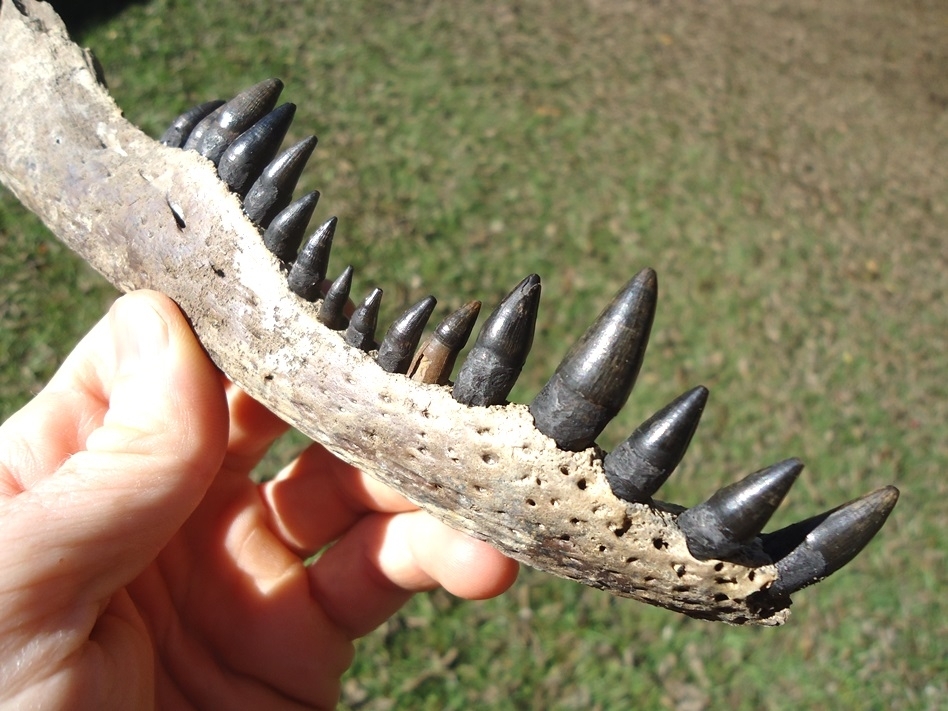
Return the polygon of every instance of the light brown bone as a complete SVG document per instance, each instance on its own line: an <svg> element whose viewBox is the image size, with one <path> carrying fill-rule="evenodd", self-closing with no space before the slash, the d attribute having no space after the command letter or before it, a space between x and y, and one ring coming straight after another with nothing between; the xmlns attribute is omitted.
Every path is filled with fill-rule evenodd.
<svg viewBox="0 0 948 711"><path fill-rule="evenodd" d="M209 163L192 152L164 148L124 120L96 76L91 57L71 42L49 4L4 0L0 17L0 178L60 238L120 289L152 288L168 294L180 305L214 362L235 382L302 432L391 486L451 526L488 541L513 558L538 569L696 617L738 624L779 625L787 619L789 599L772 599L764 590L777 574L772 564L755 567L691 557L675 521L675 506L628 504L614 497L603 475L601 451L563 452L535 429L525 406L469 408L455 402L445 387L415 383L403 376L386 374L365 354L344 344L341 335L318 324L314 307L289 293L284 274Z"/></svg>

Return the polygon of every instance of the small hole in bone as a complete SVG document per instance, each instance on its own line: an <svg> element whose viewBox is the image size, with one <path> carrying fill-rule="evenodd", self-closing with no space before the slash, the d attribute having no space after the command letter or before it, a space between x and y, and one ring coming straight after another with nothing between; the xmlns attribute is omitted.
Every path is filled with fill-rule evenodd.
<svg viewBox="0 0 948 711"><path fill-rule="evenodd" d="M489 452L484 452L486 453L482 453L481 458L485 464L492 465L496 464L497 460L494 454Z"/></svg>
<svg viewBox="0 0 948 711"><path fill-rule="evenodd" d="M724 563L720 562L719 561L716 565L715 563L714 569L716 572L720 572L724 567Z"/></svg>
<svg viewBox="0 0 948 711"><path fill-rule="evenodd" d="M476 429L476 433L480 435L487 435L491 434L491 428L482 426L477 428Z"/></svg>
<svg viewBox="0 0 948 711"><path fill-rule="evenodd" d="M484 493L485 491L485 487L478 485L474 485L474 488L477 493Z"/></svg>
<svg viewBox="0 0 948 711"><path fill-rule="evenodd" d="M751 570L748 574L748 577L749 581L754 581L755 577L756 576L755 571Z"/></svg>
<svg viewBox="0 0 948 711"><path fill-rule="evenodd" d="M686 567L683 565L679 565L675 567L675 570L677 577L682 578L686 573Z"/></svg>
<svg viewBox="0 0 948 711"><path fill-rule="evenodd" d="M562 475L569 475L570 473L569 468L566 466L561 466L559 470Z"/></svg>
<svg viewBox="0 0 948 711"><path fill-rule="evenodd" d="M628 564L636 563L638 561L638 557L630 556L625 559L625 562Z"/></svg>
<svg viewBox="0 0 948 711"><path fill-rule="evenodd" d="M659 550L663 548L667 547L667 543L660 537L655 537L652 541L654 547Z"/></svg>
<svg viewBox="0 0 948 711"><path fill-rule="evenodd" d="M532 499L526 499L525 502L528 506L536 506L536 502Z"/></svg>
<svg viewBox="0 0 948 711"><path fill-rule="evenodd" d="M720 602L725 601L729 599L728 595L727 595L723 593L716 593L713 597L714 601Z"/></svg>
<svg viewBox="0 0 948 711"><path fill-rule="evenodd" d="M563 534L558 537L558 539L564 541L570 541L570 535L568 534Z"/></svg>
<svg viewBox="0 0 948 711"><path fill-rule="evenodd" d="M577 488L581 490L585 490L587 485L587 482L585 478L583 478L577 481Z"/></svg>
<svg viewBox="0 0 948 711"><path fill-rule="evenodd" d="M687 585L677 585L672 589L676 592L687 592L691 590L691 586Z"/></svg>
<svg viewBox="0 0 948 711"><path fill-rule="evenodd" d="M579 519L574 517L570 519L569 523L573 525L577 525L581 522L580 521Z"/></svg>
<svg viewBox="0 0 948 711"><path fill-rule="evenodd" d="M599 545L598 548L599 552L605 552L606 550L606 546L602 545Z"/></svg>
<svg viewBox="0 0 948 711"><path fill-rule="evenodd" d="M541 486L543 485L543 481L538 477L536 478L535 479L535 483L537 486Z"/></svg>

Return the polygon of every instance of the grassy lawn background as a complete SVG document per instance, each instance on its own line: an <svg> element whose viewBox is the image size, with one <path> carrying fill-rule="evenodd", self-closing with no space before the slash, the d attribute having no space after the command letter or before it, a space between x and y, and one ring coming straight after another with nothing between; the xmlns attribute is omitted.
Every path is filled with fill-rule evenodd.
<svg viewBox="0 0 948 711"><path fill-rule="evenodd" d="M527 273L540 273L545 287L534 350L512 400L529 401L567 349L621 284L644 265L657 269L662 293L651 344L635 394L599 442L609 449L654 410L687 388L703 382L713 393L690 454L660 495L688 506L726 482L787 456L799 456L809 465L773 525L803 518L890 482L902 488L902 499L880 537L846 571L797 597L790 625L776 630L734 629L688 619L528 571L504 599L468 605L439 592L420 597L365 641L345 687L343 708L780 709L816 708L937 709L948 703L947 531L948 461L948 239L948 7L936 2L795 3L511 2L183 2L151 0L84 27L78 38L100 58L113 94L129 119L156 136L179 111L208 98L225 98L269 75L285 80L284 99L300 105L288 142L316 132L321 142L299 189L323 192L315 220L340 216L331 272L353 263L357 299L377 284L385 289L383 321L430 291L440 298L437 317L472 297L492 305ZM39 389L71 347L114 298L114 292L56 242L5 192L0 199L0 415L9 415ZM284 456L302 443L292 437L281 449Z"/></svg>

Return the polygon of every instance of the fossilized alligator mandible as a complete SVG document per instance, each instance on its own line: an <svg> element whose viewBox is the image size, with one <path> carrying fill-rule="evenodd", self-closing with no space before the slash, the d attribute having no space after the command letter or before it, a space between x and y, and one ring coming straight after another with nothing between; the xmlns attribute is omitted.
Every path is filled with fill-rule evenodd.
<svg viewBox="0 0 948 711"><path fill-rule="evenodd" d="M316 140L312 137L276 156L293 112L292 104L273 109L282 85L276 79L260 83L232 100L201 105L176 121L159 145L124 120L97 79L91 58L71 43L49 5L19 0L0 9L0 178L65 242L121 289L154 288L177 300L213 360L231 379L306 434L401 492L444 521L536 568L696 617L738 624L778 625L785 621L792 593L830 574L853 558L881 527L899 495L893 487L883 488L831 511L769 535L760 533L803 466L793 458L752 474L688 510L651 499L685 453L708 394L698 386L658 412L606 457L593 440L625 402L642 361L657 296L656 275L647 268L631 279L578 342L529 407L504 403L532 342L540 284L536 274L524 279L486 321L452 388L447 384L456 354L471 333L480 305L473 301L447 318L422 347L415 349L435 300L429 297L408 310L375 346L375 329L381 292L374 290L348 320L340 309L351 287L351 268L323 292L335 220L322 225L297 254L316 194L291 202L291 193ZM18 113L37 96L57 97L38 121Z"/></svg>

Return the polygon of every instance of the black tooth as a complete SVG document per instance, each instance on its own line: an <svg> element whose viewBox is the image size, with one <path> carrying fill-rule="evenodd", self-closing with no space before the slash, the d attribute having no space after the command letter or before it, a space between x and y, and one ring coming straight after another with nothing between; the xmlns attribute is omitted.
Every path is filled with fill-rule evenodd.
<svg viewBox="0 0 948 711"><path fill-rule="evenodd" d="M899 490L893 486L887 486L815 517L797 523L763 537L763 548L776 563L778 578L768 590L772 595L790 595L831 575L849 562L863 549L882 527L898 500Z"/></svg>
<svg viewBox="0 0 948 711"><path fill-rule="evenodd" d="M361 350L368 352L377 348L374 338L383 291L379 288L375 288L353 312L344 338L348 344Z"/></svg>
<svg viewBox="0 0 948 711"><path fill-rule="evenodd" d="M532 345L541 291L540 279L535 273L524 279L503 299L484 324L472 348L460 369L452 393L455 400L464 404L476 406L489 406L503 403L516 381Z"/></svg>
<svg viewBox="0 0 948 711"><path fill-rule="evenodd" d="M272 111L254 124L237 138L224 152L218 164L218 174L232 191L243 197L268 164L272 161L280 146L294 117L296 108L295 104L285 103Z"/></svg>
<svg viewBox="0 0 948 711"><path fill-rule="evenodd" d="M173 148L182 148L192 132L199 122L224 104L224 100L212 100L198 105L179 115L171 124L159 140L161 144Z"/></svg>
<svg viewBox="0 0 948 711"><path fill-rule="evenodd" d="M319 198L319 193L314 191L293 202L278 215L270 224L264 232L263 239L266 246L273 254L286 263L292 263L295 259L300 245Z"/></svg>
<svg viewBox="0 0 948 711"><path fill-rule="evenodd" d="M595 439L626 402L637 377L645 352L654 316L657 294L657 277L652 269L642 269L616 296L579 340L573 345L551 378L530 405L537 429L554 440L562 450L579 451L591 446Z"/></svg>
<svg viewBox="0 0 948 711"><path fill-rule="evenodd" d="M226 103L222 103L221 105L214 109L197 123L191 131L182 146L183 149L197 151L200 144L207 130L216 123L218 118L224 109Z"/></svg>
<svg viewBox="0 0 948 711"><path fill-rule="evenodd" d="M801 461L792 458L753 473L741 480L717 491L706 501L680 514L676 523L685 535L689 551L698 559L720 558L725 559L736 555L743 545L753 540L761 531L778 507L804 467Z"/></svg>
<svg viewBox="0 0 948 711"><path fill-rule="evenodd" d="M432 384L447 385L458 354L465 346L473 329L482 303L475 300L467 303L447 316L436 328L432 334L417 351L407 371L409 377L419 382Z"/></svg>
<svg viewBox="0 0 948 711"><path fill-rule="evenodd" d="M207 127L196 146L197 152L217 165L226 150L240 135L273 109L284 84L278 79L272 78L259 83L245 90L226 103L218 111L216 121ZM192 147L190 138L186 147Z"/></svg>
<svg viewBox="0 0 948 711"><path fill-rule="evenodd" d="M348 321L344 313L345 308L347 304L353 276L353 266L347 266L340 276L332 283L327 291L318 313L317 318L322 324L334 330L341 330L347 327Z"/></svg>
<svg viewBox="0 0 948 711"><path fill-rule="evenodd" d="M334 233L338 221L336 217L332 217L313 234L301 251L292 265L288 277L289 289L307 301L314 302L320 298L322 283L326 276Z"/></svg>
<svg viewBox="0 0 948 711"><path fill-rule="evenodd" d="M294 189L307 162L317 144L317 137L309 136L285 151L269 164L248 191L243 203L244 211L253 222L262 227L269 225L273 218L290 203Z"/></svg>
<svg viewBox="0 0 948 711"><path fill-rule="evenodd" d="M380 367L384 370L391 373L406 373L425 326L436 304L436 299L432 296L427 296L407 310L393 322L379 346L377 361Z"/></svg>
<svg viewBox="0 0 948 711"><path fill-rule="evenodd" d="M707 388L698 386L680 396L660 410L638 427L631 436L605 457L603 464L605 475L613 492L618 498L631 502L648 503L678 465L688 447L699 422L709 394Z"/></svg>

